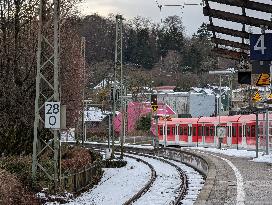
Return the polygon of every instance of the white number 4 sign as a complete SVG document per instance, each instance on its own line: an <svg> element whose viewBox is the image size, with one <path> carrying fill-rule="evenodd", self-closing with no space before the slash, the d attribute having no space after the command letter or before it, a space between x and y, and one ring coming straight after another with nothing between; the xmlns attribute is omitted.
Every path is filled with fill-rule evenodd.
<svg viewBox="0 0 272 205"><path fill-rule="evenodd" d="M255 61L272 61L272 33L266 33L262 34L250 34L250 60Z"/></svg>
<svg viewBox="0 0 272 205"><path fill-rule="evenodd" d="M265 49L267 49L267 47L265 47L265 37L264 39L265 36L264 35L260 35L260 36L256 43L254 47L254 50L257 51L261 50L261 51L264 56L265 52Z"/></svg>
<svg viewBox="0 0 272 205"><path fill-rule="evenodd" d="M60 129L60 102L46 102L45 105L45 128L58 129Z"/></svg>

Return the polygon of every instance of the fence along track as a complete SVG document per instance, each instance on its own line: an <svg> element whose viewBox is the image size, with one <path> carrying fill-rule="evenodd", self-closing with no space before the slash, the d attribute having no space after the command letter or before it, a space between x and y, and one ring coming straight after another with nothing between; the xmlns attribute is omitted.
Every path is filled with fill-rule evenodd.
<svg viewBox="0 0 272 205"><path fill-rule="evenodd" d="M128 151L128 153L140 156L142 156L150 158L161 161L174 167L178 170L180 176L181 182L182 182L180 186L179 193L175 198L175 200L170 202L169 205L177 205L181 203L179 202L183 199L187 192L188 188L188 180L186 175L184 171L178 166L177 165L162 158L159 158L157 157L144 154L141 154L136 152ZM138 198L140 198L139 196Z"/></svg>
<svg viewBox="0 0 272 205"><path fill-rule="evenodd" d="M166 148L155 150L143 148L127 147L125 147L126 151L129 152L140 153L144 153L148 155L153 155L165 158L179 162L183 163L193 168L203 175L204 179L206 179L206 178L209 174L209 167L211 163L211 162L207 161L207 159L197 155L183 150L177 149L172 149ZM108 148L108 146L104 144L86 144L85 146L90 148L103 150L102 149ZM184 189L182 188L181 187L180 197L177 197L175 201L181 200L183 195L182 192L185 193ZM70 142L66 143L68 144L73 145L76 143ZM116 150L120 149L120 146L115 146ZM125 203L129 203L127 204L134 202L129 200ZM187 186L189 184L185 183L183 183ZM133 197L131 199L135 197L133 195ZM140 194L139 197L141 196Z"/></svg>

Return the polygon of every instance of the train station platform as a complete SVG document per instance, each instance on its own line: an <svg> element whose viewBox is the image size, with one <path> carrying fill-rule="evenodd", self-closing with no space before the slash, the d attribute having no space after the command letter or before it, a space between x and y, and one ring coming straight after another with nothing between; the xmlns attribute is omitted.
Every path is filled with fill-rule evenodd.
<svg viewBox="0 0 272 205"><path fill-rule="evenodd" d="M241 205L245 204L264 205L272 204L272 164L263 162L254 162L252 157L245 157L229 156L224 154L207 151L203 149L195 149L181 148L181 149L195 154L204 158L208 162L209 170L204 187L200 193L195 204L199 205L220 204L237 204Z"/></svg>

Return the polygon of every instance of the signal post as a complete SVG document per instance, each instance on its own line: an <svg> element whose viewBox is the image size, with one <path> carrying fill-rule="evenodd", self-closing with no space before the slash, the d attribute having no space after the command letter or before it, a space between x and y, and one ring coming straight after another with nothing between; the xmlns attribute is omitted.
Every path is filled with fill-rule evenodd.
<svg viewBox="0 0 272 205"><path fill-rule="evenodd" d="M157 96L156 94L152 94L151 97L151 104L152 112L154 113L154 117L156 125L156 135L153 141L154 145L155 150L156 149L158 145L158 116L157 111L158 107L157 102Z"/></svg>

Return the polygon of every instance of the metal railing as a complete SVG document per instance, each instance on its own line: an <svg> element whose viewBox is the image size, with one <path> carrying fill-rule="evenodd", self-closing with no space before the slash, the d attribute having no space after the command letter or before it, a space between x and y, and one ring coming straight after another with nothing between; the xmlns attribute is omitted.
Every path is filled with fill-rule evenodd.
<svg viewBox="0 0 272 205"><path fill-rule="evenodd" d="M90 164L83 168L73 173L65 175L65 173L62 177L63 187L66 191L75 193L79 192L84 189L98 182L98 179L101 177L102 173L102 164L101 160L97 160L99 161L96 161L92 164Z"/></svg>

